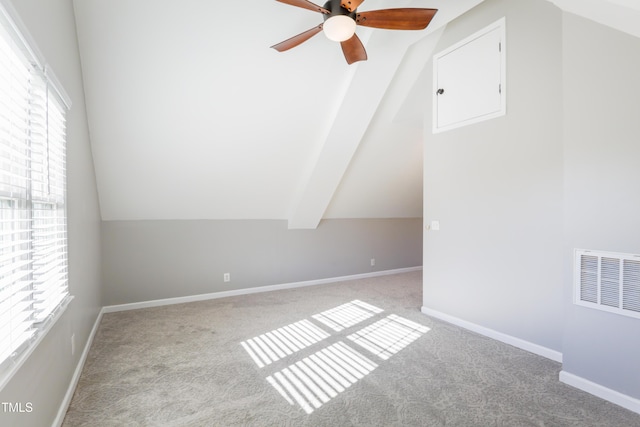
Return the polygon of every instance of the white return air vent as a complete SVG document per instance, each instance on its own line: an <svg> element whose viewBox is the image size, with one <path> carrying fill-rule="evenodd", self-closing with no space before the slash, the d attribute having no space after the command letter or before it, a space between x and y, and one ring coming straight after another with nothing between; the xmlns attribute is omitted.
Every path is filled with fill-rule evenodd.
<svg viewBox="0 0 640 427"><path fill-rule="evenodd" d="M578 305L602 310L633 317L640 318L640 255L627 254L576 249L575 254L574 278L575 302Z"/></svg>

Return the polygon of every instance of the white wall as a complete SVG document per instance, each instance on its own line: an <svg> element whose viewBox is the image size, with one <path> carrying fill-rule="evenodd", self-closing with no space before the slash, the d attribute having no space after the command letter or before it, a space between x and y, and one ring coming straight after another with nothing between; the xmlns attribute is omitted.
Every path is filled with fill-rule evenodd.
<svg viewBox="0 0 640 427"><path fill-rule="evenodd" d="M640 106L640 39L611 29L571 14L565 14L563 20L564 38L563 42L565 213L565 232L564 265L569 267L573 248L593 249L638 254L640 250ZM571 305L571 271L567 267L565 281L566 324L564 330L564 371L610 388L640 400L640 320Z"/></svg>
<svg viewBox="0 0 640 427"><path fill-rule="evenodd" d="M440 220L441 230L425 232L424 247L424 307L557 351L562 349L562 161L561 12L550 3L534 0L488 0L450 24L443 35L436 52L444 49L506 15L507 75L507 116L434 135L431 131L431 105L426 118L424 177L424 223ZM432 64L428 63L423 78L432 81Z"/></svg>
<svg viewBox="0 0 640 427"><path fill-rule="evenodd" d="M576 306L572 303L572 258L574 248L640 253L640 200L637 184L640 179L640 39L557 9L551 3L533 0L489 0L452 23L441 39L442 49L504 15L507 19L507 116L425 138L424 221L441 220L441 231L424 232L424 311L432 310L563 354L563 372L597 384L592 390L637 408L640 395L640 339L640 320ZM428 112L426 130L432 125ZM432 80L428 69L424 78Z"/></svg>
<svg viewBox="0 0 640 427"><path fill-rule="evenodd" d="M95 178L84 104L84 98L75 29L74 15L71 0L13 0L13 5L51 67L72 99L73 105L67 117L68 244L69 248L69 287L74 299L66 312L27 361L0 393L0 402L32 402L33 412L25 414L9 414L0 412L0 426L50 426L58 411L101 305L100 294L100 220ZM76 353L72 357L70 336L75 333Z"/></svg>

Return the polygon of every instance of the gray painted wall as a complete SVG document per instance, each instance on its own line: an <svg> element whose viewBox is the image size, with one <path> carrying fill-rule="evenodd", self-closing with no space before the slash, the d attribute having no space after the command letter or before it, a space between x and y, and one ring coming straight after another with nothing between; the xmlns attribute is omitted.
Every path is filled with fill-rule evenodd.
<svg viewBox="0 0 640 427"><path fill-rule="evenodd" d="M565 179L565 220L566 240L564 249L566 310L563 370L633 397L640 399L640 320L571 305L572 275L570 268L574 248L592 249L639 254L640 248L640 118L640 39L608 28L570 14L563 16L564 44L564 157Z"/></svg>
<svg viewBox="0 0 640 427"><path fill-rule="evenodd" d="M562 233L563 210L562 129L561 12L550 3L536 0L488 0L447 26L436 51L437 53L506 15L507 75L507 116L434 135L431 131L431 104L427 111L424 174L424 219L426 225L432 220L440 220L441 230L424 232L424 307L558 351L562 349L563 306ZM432 62L428 62L423 79L432 82Z"/></svg>
<svg viewBox="0 0 640 427"><path fill-rule="evenodd" d="M26 414L9 414L0 412L0 426L50 426L56 415L69 385L74 371L102 304L100 300L100 218L95 179L87 125L73 10L72 0L13 0L13 5L72 100L73 106L67 117L67 147L69 283L71 293L75 298L65 313L10 382L0 392L0 402L32 402L33 412ZM71 356L70 336L75 333L76 353Z"/></svg>
<svg viewBox="0 0 640 427"><path fill-rule="evenodd" d="M572 265L574 248L640 253L640 199L637 184L640 180L640 39L558 10L550 3L531 0L488 0L447 27L440 44L443 49L502 16L507 16L507 116L437 135L427 134L425 145L424 221L441 220L441 232L426 232L424 244L424 306L563 353L564 371L635 398L640 398L640 334L640 320L572 305ZM424 75L431 82L431 63ZM431 126L430 107L426 127Z"/></svg>
<svg viewBox="0 0 640 427"><path fill-rule="evenodd" d="M106 221L102 223L104 300L105 305L111 305L185 296L334 277L400 268L420 266L422 262L422 219L339 219L323 220L316 230L287 230L287 220L124 221ZM223 283L223 273L231 273L231 282ZM376 258L376 266L370 267L370 258Z"/></svg>

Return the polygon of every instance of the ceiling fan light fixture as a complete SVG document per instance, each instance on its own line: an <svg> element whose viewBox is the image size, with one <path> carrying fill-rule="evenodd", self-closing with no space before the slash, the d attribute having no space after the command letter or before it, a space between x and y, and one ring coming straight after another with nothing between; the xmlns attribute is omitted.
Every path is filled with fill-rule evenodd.
<svg viewBox="0 0 640 427"><path fill-rule="evenodd" d="M336 15L327 19L324 23L323 30L327 38L333 41L340 42L348 40L355 34L356 26L355 20L346 15Z"/></svg>

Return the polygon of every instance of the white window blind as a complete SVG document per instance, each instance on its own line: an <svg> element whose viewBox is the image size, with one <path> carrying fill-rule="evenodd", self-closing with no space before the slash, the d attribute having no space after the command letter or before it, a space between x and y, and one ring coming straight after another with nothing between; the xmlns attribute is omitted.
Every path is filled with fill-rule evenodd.
<svg viewBox="0 0 640 427"><path fill-rule="evenodd" d="M69 300L65 203L66 195L66 152L65 102L57 96L61 92L48 78L12 20L0 4L0 374L9 370L33 345L57 310Z"/></svg>

